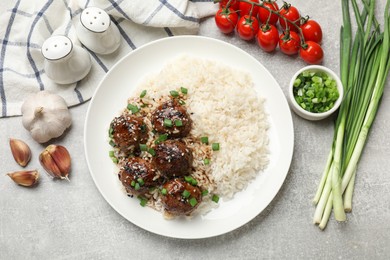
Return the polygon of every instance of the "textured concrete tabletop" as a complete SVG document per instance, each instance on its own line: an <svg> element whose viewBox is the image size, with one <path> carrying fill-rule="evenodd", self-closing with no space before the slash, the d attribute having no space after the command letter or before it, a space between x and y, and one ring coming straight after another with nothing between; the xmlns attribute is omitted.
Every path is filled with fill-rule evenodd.
<svg viewBox="0 0 390 260"><path fill-rule="evenodd" d="M32 140L22 126L20 117L0 119L0 259L229 259L390 259L390 142L388 136L390 129L390 97L387 85L380 109L369 136L368 142L359 165L353 202L353 210L346 223L337 223L332 217L326 229L322 231L312 223L314 208L311 202L320 179L332 139L333 131L333 121L309 122L293 114L295 137L294 155L288 175L280 191L267 208L250 222L237 230L215 238L195 240L182 240L162 237L143 230L124 219L105 201L95 186L86 164L83 143L84 120L89 103L72 108L73 126L66 136L56 141L68 148L73 158L71 182L50 180L44 173L38 162L38 154L44 148ZM296 57L287 57L279 52L268 54L264 52L253 42L247 43L234 36L225 36L218 32L212 18L202 20L199 34L223 40L243 49L260 61L274 76L285 94L292 75L305 64ZM325 4L314 0L303 1L293 0L294 4L305 14L309 14L322 25L324 36L323 45L325 53L324 65L339 72L339 30L341 23L341 1L331 1ZM38 168L42 174L41 183L33 189L27 189L16 185L4 174L18 168L9 151L8 141L10 137L19 138L28 142L33 150L33 157L29 168ZM385 0L380 0L378 10L383 10Z"/></svg>

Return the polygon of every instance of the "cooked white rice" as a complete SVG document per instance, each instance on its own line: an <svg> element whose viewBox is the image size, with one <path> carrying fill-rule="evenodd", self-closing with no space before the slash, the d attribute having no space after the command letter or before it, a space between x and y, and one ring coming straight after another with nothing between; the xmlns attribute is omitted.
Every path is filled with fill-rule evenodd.
<svg viewBox="0 0 390 260"><path fill-rule="evenodd" d="M242 190L268 165L268 137L267 132L268 126L267 117L263 105L264 101L256 92L250 75L247 73L218 62L189 56L181 56L171 61L159 72L144 79L137 88L134 96L138 97L142 90L147 90L147 98L156 100L169 94L170 90L180 90L180 86L189 89L186 98L186 107L193 121L191 135L195 137L208 136L210 144L215 142L220 144L220 150L212 152L210 165L204 166L201 160L194 160L194 165L199 171L196 176L206 174L209 180L200 183L210 191L226 199L232 198L235 193Z"/></svg>

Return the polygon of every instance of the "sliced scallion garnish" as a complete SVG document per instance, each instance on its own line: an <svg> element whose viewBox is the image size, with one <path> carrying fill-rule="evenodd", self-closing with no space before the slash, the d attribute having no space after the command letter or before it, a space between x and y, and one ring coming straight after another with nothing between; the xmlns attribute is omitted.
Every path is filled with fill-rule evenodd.
<svg viewBox="0 0 390 260"><path fill-rule="evenodd" d="M170 91L171 96L174 97L178 97L179 95L178 91L174 90Z"/></svg>
<svg viewBox="0 0 390 260"><path fill-rule="evenodd" d="M174 122L175 126L179 127L183 126L183 124L182 120L175 120Z"/></svg>
<svg viewBox="0 0 390 260"><path fill-rule="evenodd" d="M131 111L132 113L133 114L134 114L140 111L138 107L138 106L132 104L128 104L127 107L127 109Z"/></svg>
<svg viewBox="0 0 390 260"><path fill-rule="evenodd" d="M142 98L146 96L147 92L146 90L143 90L140 95L140 98Z"/></svg>
<svg viewBox="0 0 390 260"><path fill-rule="evenodd" d="M193 177L189 176L184 176L185 181L189 183L194 186L196 186L198 184L197 179L196 181Z"/></svg>
<svg viewBox="0 0 390 260"><path fill-rule="evenodd" d="M205 136L200 138L201 142L201 143L208 144L209 143L208 138L209 137Z"/></svg>
<svg viewBox="0 0 390 260"><path fill-rule="evenodd" d="M111 159L113 162L113 163L117 164L118 163L118 159L115 157L111 157Z"/></svg>
<svg viewBox="0 0 390 260"><path fill-rule="evenodd" d="M161 135L156 139L155 144L158 144L168 139L168 135L167 134L163 134Z"/></svg>
<svg viewBox="0 0 390 260"><path fill-rule="evenodd" d="M189 198L191 194L189 191L185 190L182 192L182 196L185 198Z"/></svg>
<svg viewBox="0 0 390 260"><path fill-rule="evenodd" d="M140 200L140 204L142 207L146 206L146 205L148 201L148 199L142 196L141 196L136 197Z"/></svg>
<svg viewBox="0 0 390 260"><path fill-rule="evenodd" d="M198 200L197 202L196 198L192 198L189 200L189 204L193 207L197 205L198 204Z"/></svg>
<svg viewBox="0 0 390 260"><path fill-rule="evenodd" d="M187 94L188 93L188 89L187 88L181 87L181 91L183 94Z"/></svg>
<svg viewBox="0 0 390 260"><path fill-rule="evenodd" d="M148 151L148 153L152 155L153 156L157 155L156 154L155 150L153 148L149 148Z"/></svg>
<svg viewBox="0 0 390 260"><path fill-rule="evenodd" d="M137 181L141 187L142 186L145 184L143 179L142 178L138 178Z"/></svg>
<svg viewBox="0 0 390 260"><path fill-rule="evenodd" d="M165 127L172 127L173 125L172 120L168 119L164 119L163 124Z"/></svg>
<svg viewBox="0 0 390 260"><path fill-rule="evenodd" d="M139 144L140 150L143 151L147 151L148 149L146 144Z"/></svg>

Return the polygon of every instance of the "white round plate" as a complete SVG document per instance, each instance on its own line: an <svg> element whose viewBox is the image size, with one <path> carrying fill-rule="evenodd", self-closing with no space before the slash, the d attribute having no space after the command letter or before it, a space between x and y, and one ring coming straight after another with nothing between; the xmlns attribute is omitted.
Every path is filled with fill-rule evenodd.
<svg viewBox="0 0 390 260"><path fill-rule="evenodd" d="M154 233L170 237L190 239L204 238L220 235L236 229L245 224L262 212L275 196L284 182L289 169L293 153L294 137L291 113L286 99L277 82L265 67L258 61L242 50L225 42L211 38L196 36L176 36L155 41L145 45L133 51L119 61L104 77L93 96L88 109L85 125L85 150L87 162L93 179L97 187L105 199L117 212L137 226ZM269 131L270 143L270 162L266 170L260 173L257 177L244 191L237 193L233 199L226 202L220 201L220 206L203 216L198 216L191 219L181 219L167 220L158 212L150 208L140 206L138 199L127 197L121 188L117 176L113 173L114 169L113 164L108 155L110 148L108 141L108 130L111 120L121 112L127 103L127 98L131 95L134 88L143 78L151 73L160 71L167 62L183 54L186 54L202 58L212 59L249 72L253 78L258 94L265 98L265 105L266 111L269 115L270 127Z"/></svg>

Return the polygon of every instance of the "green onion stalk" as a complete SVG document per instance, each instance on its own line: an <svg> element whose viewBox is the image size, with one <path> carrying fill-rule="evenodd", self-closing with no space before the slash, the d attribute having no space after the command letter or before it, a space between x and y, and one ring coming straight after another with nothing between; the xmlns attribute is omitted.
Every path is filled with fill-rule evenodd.
<svg viewBox="0 0 390 260"><path fill-rule="evenodd" d="M358 164L370 131L380 105L390 67L389 55L390 41L390 20L389 16L390 0L387 0L384 16L384 31L380 32L380 25L375 16L375 0L362 0L361 10L355 0L342 0L343 24L340 35L341 40L340 57L340 73L345 95L335 122L335 131L332 146L327 159L326 165L315 196L313 200L316 206L313 222L323 229L325 229L333 209L335 220L340 221L346 221L346 212L352 212L352 200ZM353 13L356 20L357 30L353 32L351 23L350 4L352 5Z"/></svg>

